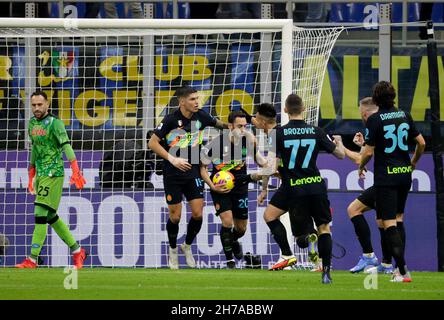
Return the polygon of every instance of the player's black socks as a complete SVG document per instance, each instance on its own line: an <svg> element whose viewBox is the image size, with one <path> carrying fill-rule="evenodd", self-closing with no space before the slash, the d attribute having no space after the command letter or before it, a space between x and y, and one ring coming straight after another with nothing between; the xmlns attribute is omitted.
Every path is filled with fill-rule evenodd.
<svg viewBox="0 0 444 320"><path fill-rule="evenodd" d="M322 260L323 267L324 271L329 270L331 265L332 243L331 233L323 233L318 236L318 246L319 256Z"/></svg>
<svg viewBox="0 0 444 320"><path fill-rule="evenodd" d="M385 230L387 238L388 243L389 243L393 258L395 259L396 265L399 269L400 272L403 276L406 272L405 267L404 253L402 241L401 236L400 236L396 226L391 226Z"/></svg>
<svg viewBox="0 0 444 320"><path fill-rule="evenodd" d="M303 248L307 248L309 244L308 239L309 234L305 234L296 238L296 242L299 247L303 249Z"/></svg>
<svg viewBox="0 0 444 320"><path fill-rule="evenodd" d="M233 259L233 253L232 249L233 243L233 235L232 230L231 228L227 228L222 226L220 230L220 235L221 241L223 248L224 253L227 261Z"/></svg>
<svg viewBox="0 0 444 320"><path fill-rule="evenodd" d="M398 222L397 223L397 229L402 241L403 247L403 251L405 252L406 241L406 237L404 225L402 221Z"/></svg>
<svg viewBox="0 0 444 320"><path fill-rule="evenodd" d="M387 237L384 228L378 228L380 233L381 243L382 255L383 255L382 259L382 263L389 264L393 263L392 262L392 257L390 248L387 241Z"/></svg>
<svg viewBox="0 0 444 320"><path fill-rule="evenodd" d="M275 240L281 249L282 255L289 256L293 255L293 254L290 248L287 237L286 230L284 226L279 219L277 219L266 223L267 224Z"/></svg>
<svg viewBox="0 0 444 320"><path fill-rule="evenodd" d="M233 242L234 241L235 241L242 237L245 234L240 233L237 229L233 228L232 231Z"/></svg>
<svg viewBox="0 0 444 320"><path fill-rule="evenodd" d="M189 223L188 221L186 240L185 238L185 243L189 245L193 242L196 236L199 232L201 228L202 224L202 218L198 220L193 218L190 218Z"/></svg>
<svg viewBox="0 0 444 320"><path fill-rule="evenodd" d="M357 236L363 250L363 253L366 254L374 252L372 247L371 240L371 234L369 226L365 218L361 213L360 215L354 216L351 220L354 226L355 232Z"/></svg>
<svg viewBox="0 0 444 320"><path fill-rule="evenodd" d="M175 224L169 219L168 219L166 227L167 232L168 236L169 242L170 247L174 249L175 248L177 247L177 237L179 229L179 224Z"/></svg>

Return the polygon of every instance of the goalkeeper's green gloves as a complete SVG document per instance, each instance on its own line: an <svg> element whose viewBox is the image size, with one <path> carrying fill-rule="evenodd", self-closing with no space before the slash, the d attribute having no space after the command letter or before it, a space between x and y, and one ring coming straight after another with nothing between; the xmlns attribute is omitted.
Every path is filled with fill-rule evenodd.
<svg viewBox="0 0 444 320"><path fill-rule="evenodd" d="M72 175L70 181L70 185L75 184L76 188L81 190L86 182L86 181L81 173L76 159L71 162Z"/></svg>
<svg viewBox="0 0 444 320"><path fill-rule="evenodd" d="M36 174L36 170L35 166L31 165L30 165L28 173L28 189L31 194L35 194L35 192L33 186L33 180Z"/></svg>

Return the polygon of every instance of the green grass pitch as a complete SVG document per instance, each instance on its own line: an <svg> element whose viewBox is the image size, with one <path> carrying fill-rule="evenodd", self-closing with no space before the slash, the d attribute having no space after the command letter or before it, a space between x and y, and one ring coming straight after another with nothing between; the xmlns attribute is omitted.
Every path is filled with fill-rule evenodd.
<svg viewBox="0 0 444 320"><path fill-rule="evenodd" d="M166 269L125 269L121 268L109 269L105 268L81 269L77 275L77 289L66 290L63 283L75 283L68 281L73 274L65 274L63 268L49 268L20 270L11 268L0 268L0 299L48 299L52 300L65 299L114 299L183 300L263 300L332 299L411 299L444 300L444 273L422 272L412 272L413 283L390 283L390 275L378 275L376 282L372 282L378 289L365 289L364 284L367 274L351 274L345 271L333 271L332 275L334 283L330 285L321 285L320 280L321 274L307 271L280 271L272 272L264 270L229 270L207 269L194 270L186 269L173 271Z"/></svg>

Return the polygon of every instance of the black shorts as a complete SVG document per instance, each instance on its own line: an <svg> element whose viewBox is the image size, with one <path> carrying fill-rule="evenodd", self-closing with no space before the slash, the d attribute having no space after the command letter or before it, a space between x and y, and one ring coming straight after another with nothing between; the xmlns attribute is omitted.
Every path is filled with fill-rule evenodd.
<svg viewBox="0 0 444 320"><path fill-rule="evenodd" d="M374 199L376 198L375 193L375 187L373 186L365 190L358 196L357 200L358 200L364 204L366 206L372 209L374 209L376 208L375 203L376 200Z"/></svg>
<svg viewBox="0 0 444 320"><path fill-rule="evenodd" d="M195 199L203 198L204 185L204 181L200 178L176 179L168 177L164 177L163 181L164 183L164 189L166 201L168 205L173 205L182 202L184 195L188 202Z"/></svg>
<svg viewBox="0 0 444 320"><path fill-rule="evenodd" d="M213 201L214 206L216 210L216 216L218 216L223 212L231 210L233 215L233 218L245 220L248 219L248 192L244 193L229 193L223 194L211 191L211 194Z"/></svg>
<svg viewBox="0 0 444 320"><path fill-rule="evenodd" d="M317 226L330 223L332 219L330 208L330 203L327 194L320 194L316 195L309 195L302 197L298 198L297 201L293 201L291 205L290 211L290 221L293 221L295 225L299 223L301 224L300 229L298 233L302 234L310 227L310 223L312 224L311 217ZM302 226L301 221L303 224Z"/></svg>
<svg viewBox="0 0 444 320"><path fill-rule="evenodd" d="M279 188L274 194L268 203L284 211L288 211L290 206L290 200L287 193L281 188Z"/></svg>
<svg viewBox="0 0 444 320"><path fill-rule="evenodd" d="M410 186L379 186L375 187L375 192L377 219L388 220L392 220L396 219L396 215L404 212L406 202Z"/></svg>
<svg viewBox="0 0 444 320"><path fill-rule="evenodd" d="M293 236L297 238L298 237L303 235L307 235L312 233L316 233L316 229L314 228L314 224L313 219L311 216L307 215L299 215L295 212L293 212L294 208L290 208L290 214L289 212L290 222L291 228Z"/></svg>

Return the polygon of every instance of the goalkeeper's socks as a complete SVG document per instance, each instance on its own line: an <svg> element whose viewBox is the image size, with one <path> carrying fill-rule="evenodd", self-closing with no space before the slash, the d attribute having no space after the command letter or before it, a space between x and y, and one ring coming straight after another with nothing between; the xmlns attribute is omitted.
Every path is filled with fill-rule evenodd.
<svg viewBox="0 0 444 320"><path fill-rule="evenodd" d="M406 274L405 266L404 251L402 241L396 226L391 226L385 230L387 237L387 239L391 249L392 255L401 274L402 275Z"/></svg>
<svg viewBox="0 0 444 320"><path fill-rule="evenodd" d="M174 249L175 248L177 247L177 239L179 228L179 224L176 224L171 221L171 219L168 219L166 226L169 242L169 246Z"/></svg>
<svg viewBox="0 0 444 320"><path fill-rule="evenodd" d="M322 260L324 271L330 268L331 264L332 246L332 241L331 234L329 233L323 233L318 236L318 247L319 255Z"/></svg>
<svg viewBox="0 0 444 320"><path fill-rule="evenodd" d="M287 237L286 230L284 226L279 219L277 219L266 223L267 224L271 231L275 240L281 249L282 255L287 256L292 256L293 254L290 248Z"/></svg>
<svg viewBox="0 0 444 320"><path fill-rule="evenodd" d="M378 228L380 233L381 240L381 244L382 254L383 255L382 259L382 263L389 264L391 265L392 261L392 257L391 252L387 239L386 233L384 229L385 228Z"/></svg>
<svg viewBox="0 0 444 320"><path fill-rule="evenodd" d="M199 232L201 228L202 224L202 218L198 219L194 219L192 216L188 223L187 229L187 233L185 241L186 244L191 245L195 238Z"/></svg>
<svg viewBox="0 0 444 320"><path fill-rule="evenodd" d="M360 215L354 216L351 220L354 226L355 232L361 245L364 254L374 253L372 246L371 241L371 234L369 226L365 218L361 213Z"/></svg>
<svg viewBox="0 0 444 320"><path fill-rule="evenodd" d="M220 236L223 249L225 256L227 261L232 260L233 260L233 253L232 249L233 243L233 235L232 230L231 228L227 228L222 226L220 230Z"/></svg>
<svg viewBox="0 0 444 320"><path fill-rule="evenodd" d="M39 255L46 238L47 232L46 218L43 219L45 219L45 223L40 223L36 221L35 227L33 233L31 248L31 255L30 257L35 261L33 262L37 261Z"/></svg>
<svg viewBox="0 0 444 320"><path fill-rule="evenodd" d="M56 221L51 224L51 226L57 234L71 249L71 251L74 247L74 250L78 248L79 245L77 243L69 229L65 223L59 218L60 219L56 219Z"/></svg>

